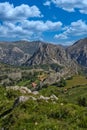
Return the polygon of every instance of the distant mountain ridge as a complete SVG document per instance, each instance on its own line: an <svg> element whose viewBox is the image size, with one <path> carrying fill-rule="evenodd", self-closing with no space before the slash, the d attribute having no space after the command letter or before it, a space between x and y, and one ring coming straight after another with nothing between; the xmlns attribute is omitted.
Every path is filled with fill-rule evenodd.
<svg viewBox="0 0 87 130"><path fill-rule="evenodd" d="M22 65L27 66L37 65L48 64L53 64L51 63L57 64L63 66L69 66L74 63L75 65L77 61L77 63L82 66L87 67L87 38L86 38L78 41L71 46L70 46L67 48L63 47L59 45L56 45L39 41L35 41L31 42L26 41L8 42L0 42L0 62L2 62L8 64L20 66Z"/></svg>

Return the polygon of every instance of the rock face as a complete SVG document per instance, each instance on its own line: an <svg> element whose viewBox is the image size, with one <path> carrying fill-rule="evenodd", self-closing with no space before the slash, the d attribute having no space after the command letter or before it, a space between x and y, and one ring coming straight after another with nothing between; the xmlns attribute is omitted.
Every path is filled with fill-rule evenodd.
<svg viewBox="0 0 87 130"><path fill-rule="evenodd" d="M5 42L0 42L0 62L1 62L13 65L22 66L20 65L29 66L37 65L52 64L56 64L60 66L66 67L70 67L70 66L75 68L75 64L77 64L73 61L79 62L77 63L81 65L82 66L87 67L87 38L80 40L76 42L76 43L69 47L67 49L61 46L47 43L42 42L38 41L30 42L26 41L10 42L11 43Z"/></svg>
<svg viewBox="0 0 87 130"><path fill-rule="evenodd" d="M51 68L52 70L56 70L56 72L58 72L63 73L59 71L61 71L61 69L65 75L66 72L66 74L77 73L77 66L75 62L71 59L69 54L67 52L62 46L49 44L43 44L43 45L39 47L39 49L31 56L32 57L28 59L24 64L24 66L33 66L37 65L41 66L44 65L48 65L50 69ZM53 80L53 75L52 78Z"/></svg>
<svg viewBox="0 0 87 130"><path fill-rule="evenodd" d="M71 65L72 62L70 57L69 55L62 46L56 45L51 44L38 41L34 42L20 41L19 42L7 43L1 42L0 45L0 51L1 53L0 58L0 62L3 62L8 64L20 66L22 65L26 66L41 65L48 64L46 65L52 64L56 64L60 66L65 66L63 67Z"/></svg>
<svg viewBox="0 0 87 130"><path fill-rule="evenodd" d="M82 39L78 41L74 44L68 48L67 47L67 52L70 54L71 58L77 61L78 63L79 64L84 67L87 67L87 38L83 39Z"/></svg>
<svg viewBox="0 0 87 130"><path fill-rule="evenodd" d="M26 62L33 54L34 52L38 50L39 46L41 45L40 41L34 42L22 41L18 41L16 42L0 42L0 62L6 63L12 65L17 65L17 66L22 64Z"/></svg>
<svg viewBox="0 0 87 130"><path fill-rule="evenodd" d="M41 46L40 46L38 50L31 56L31 58L26 61L25 65L34 65L49 64L56 63L60 65L69 64L70 60L70 58L68 54L69 53L66 53L65 49L63 47L56 45L49 44L45 44Z"/></svg>

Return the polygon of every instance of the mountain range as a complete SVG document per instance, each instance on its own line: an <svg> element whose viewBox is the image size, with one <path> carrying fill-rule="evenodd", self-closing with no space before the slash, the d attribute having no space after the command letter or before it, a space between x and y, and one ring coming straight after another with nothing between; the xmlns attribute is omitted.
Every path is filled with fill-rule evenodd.
<svg viewBox="0 0 87 130"><path fill-rule="evenodd" d="M83 67L87 67L87 37L76 42L72 45L66 48L60 45L56 45L39 41L35 41L31 42L25 41L7 42L0 42L0 62L12 65L19 66L32 66L37 65L52 64L56 64L60 66L66 67L78 65Z"/></svg>

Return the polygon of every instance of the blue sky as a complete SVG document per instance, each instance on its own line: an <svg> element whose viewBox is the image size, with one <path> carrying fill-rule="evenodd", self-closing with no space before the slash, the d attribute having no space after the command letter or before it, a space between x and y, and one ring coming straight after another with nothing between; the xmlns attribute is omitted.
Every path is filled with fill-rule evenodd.
<svg viewBox="0 0 87 130"><path fill-rule="evenodd" d="M0 41L7 41L26 40L32 41L36 40L40 40L53 43L67 45L71 44L78 40L82 38L87 37L87 0L62 0L10 0L6 1L4 0L0 0Z"/></svg>

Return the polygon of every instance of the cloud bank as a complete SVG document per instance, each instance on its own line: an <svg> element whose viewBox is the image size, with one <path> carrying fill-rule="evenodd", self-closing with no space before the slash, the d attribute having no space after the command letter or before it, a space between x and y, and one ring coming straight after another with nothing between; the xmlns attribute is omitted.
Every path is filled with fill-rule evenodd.
<svg viewBox="0 0 87 130"><path fill-rule="evenodd" d="M35 6L31 6L31 7L28 5L23 4L19 6L14 7L14 5L9 3L10 2L6 2L4 3L0 3L0 19L3 21L18 21L29 18L34 17L41 17L41 13L39 9Z"/></svg>
<svg viewBox="0 0 87 130"><path fill-rule="evenodd" d="M72 37L83 36L87 34L87 23L85 21L79 20L75 22L70 23L72 24L68 26L67 25L64 29L63 27L63 32L60 34L56 34L54 37L54 38L59 39L67 39Z"/></svg>
<svg viewBox="0 0 87 130"><path fill-rule="evenodd" d="M49 0L48 2L48 0L43 4L46 6L51 6L49 5L53 4L57 7L61 8L66 11L71 12L75 12L75 11L77 8L80 13L87 14L87 0Z"/></svg>
<svg viewBox="0 0 87 130"><path fill-rule="evenodd" d="M43 15L37 6L34 6L36 5L30 7L29 5L22 4L22 5L14 7L14 5L9 3L10 2L3 2L5 3L0 3L0 22L1 20L0 25L0 37L5 38L11 38L9 37L13 38L32 39L32 37L34 41L35 38L40 38L43 32L46 31L53 31L57 30L61 28L62 24L59 20L58 22L47 21L43 22L45 21L39 20L41 19ZM38 20L30 20L30 18L38 18Z"/></svg>

